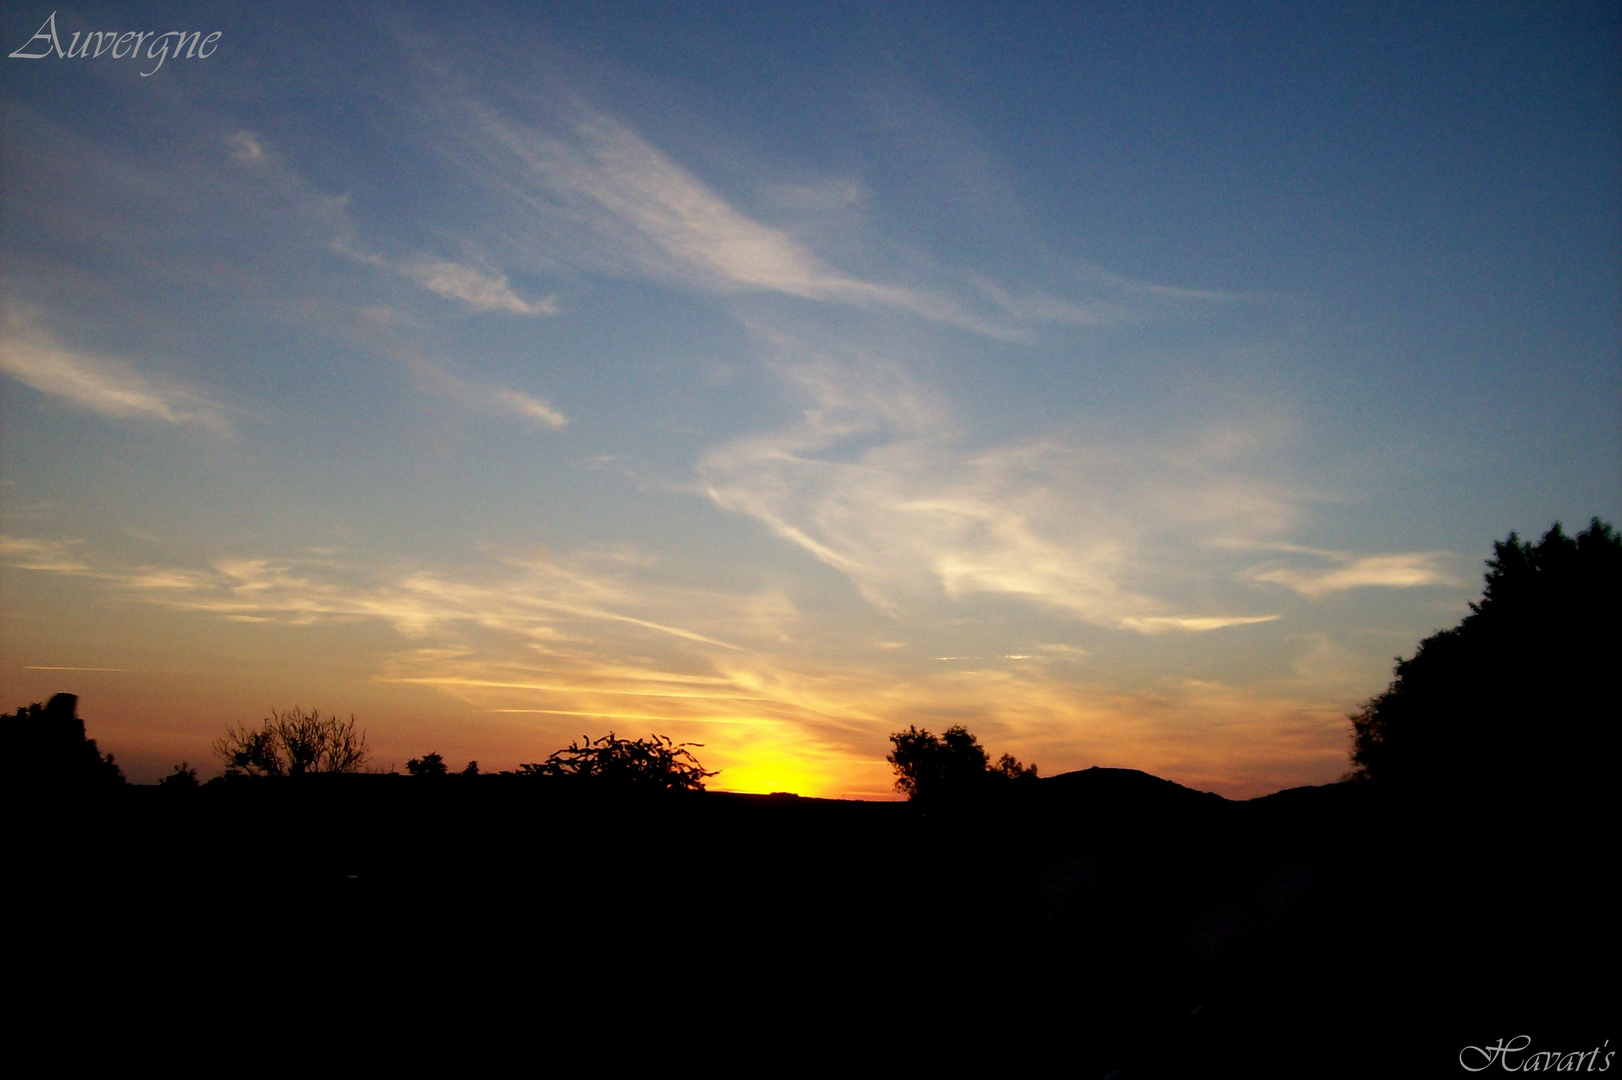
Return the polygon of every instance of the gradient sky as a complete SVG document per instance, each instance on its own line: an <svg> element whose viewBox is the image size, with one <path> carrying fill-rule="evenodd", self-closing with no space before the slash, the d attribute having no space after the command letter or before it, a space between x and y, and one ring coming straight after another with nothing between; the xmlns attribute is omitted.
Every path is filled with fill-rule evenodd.
<svg viewBox="0 0 1622 1080"><path fill-rule="evenodd" d="M140 782L184 759L214 773L213 737L295 704L357 717L383 768L431 750L493 770L539 759L582 733L663 734L698 743L719 788L890 798L889 732L958 723L1050 774L1095 765L1133 767L1236 798L1334 778L1347 769L1348 712L1388 683L1392 658L1466 613L1494 539L1622 518L1622 12L1615 4L814 4L7 4L0 46L22 52L50 13L64 51L85 31L220 31L209 57L0 59L4 228L0 238L0 708L76 691L91 734Z"/></svg>

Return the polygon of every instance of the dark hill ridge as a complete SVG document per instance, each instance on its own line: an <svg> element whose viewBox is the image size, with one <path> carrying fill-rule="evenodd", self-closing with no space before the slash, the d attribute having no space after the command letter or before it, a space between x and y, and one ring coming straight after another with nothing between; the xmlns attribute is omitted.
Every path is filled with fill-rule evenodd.
<svg viewBox="0 0 1622 1080"><path fill-rule="evenodd" d="M1039 780L1045 805L1053 808L1064 807L1079 811L1088 810L1114 815L1136 812L1147 812L1166 815L1196 815L1221 813L1232 802L1215 793L1198 791L1139 770L1096 767L1060 774Z"/></svg>
<svg viewBox="0 0 1622 1080"><path fill-rule="evenodd" d="M1002 818L1003 827L1030 838L1030 842L1050 850L1087 850L1123 865L1144 866L1149 859L1163 865L1169 859L1180 864L1213 856L1234 822L1237 804L1213 793L1197 791L1139 770L1094 767L1041 779L1019 801L1024 804L1008 811L1014 819Z"/></svg>

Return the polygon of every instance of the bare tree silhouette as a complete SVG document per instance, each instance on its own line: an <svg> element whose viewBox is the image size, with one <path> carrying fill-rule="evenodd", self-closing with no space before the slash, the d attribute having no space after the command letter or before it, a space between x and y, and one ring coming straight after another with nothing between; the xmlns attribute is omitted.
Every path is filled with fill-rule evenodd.
<svg viewBox="0 0 1622 1080"><path fill-rule="evenodd" d="M353 715L347 722L334 715L322 716L318 710L304 711L296 706L284 712L273 711L257 730L242 726L228 728L226 734L213 743L214 752L224 761L227 776L298 776L310 773L353 773L361 771L369 757L365 732L358 729Z"/></svg>
<svg viewBox="0 0 1622 1080"><path fill-rule="evenodd" d="M591 783L596 786L675 790L703 790L705 780L719 773L705 770L687 748L703 744L675 743L668 737L656 734L644 739L622 739L611 733L594 740L585 736L565 749L554 752L545 762L522 764L519 771L523 775L558 778Z"/></svg>

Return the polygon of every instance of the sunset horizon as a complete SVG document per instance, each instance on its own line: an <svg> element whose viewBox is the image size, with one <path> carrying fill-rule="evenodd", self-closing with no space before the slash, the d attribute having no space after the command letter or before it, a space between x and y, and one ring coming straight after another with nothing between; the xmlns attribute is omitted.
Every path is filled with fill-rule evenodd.
<svg viewBox="0 0 1622 1080"><path fill-rule="evenodd" d="M494 773L610 732L693 743L716 791L895 800L890 734L958 725L1049 776L1095 766L1134 769L1235 800L1335 781L1350 769L1351 714L1389 685L1394 660L1469 614L1495 541L1622 520L1622 24L1615 7L1351 10L1021 7L1000 18L983 5L590 5L131 5L9 7L0 22L0 711L74 693L88 733L134 783L155 784L181 762L218 776L220 734L294 707L356 719L382 772L429 752Z"/></svg>

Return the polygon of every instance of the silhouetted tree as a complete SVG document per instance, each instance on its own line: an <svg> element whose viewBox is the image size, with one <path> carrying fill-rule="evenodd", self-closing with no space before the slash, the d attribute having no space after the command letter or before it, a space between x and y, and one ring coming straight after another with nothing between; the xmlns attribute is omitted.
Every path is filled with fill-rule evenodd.
<svg viewBox="0 0 1622 1080"><path fill-rule="evenodd" d="M442 777L448 775L448 769L441 754L437 753L427 753L424 757L410 759L407 764L407 772L413 776L429 776Z"/></svg>
<svg viewBox="0 0 1622 1080"><path fill-rule="evenodd" d="M170 790L182 790L195 789L199 787L197 770L184 761L174 766L171 774L159 780L158 787Z"/></svg>
<svg viewBox="0 0 1622 1080"><path fill-rule="evenodd" d="M1033 780L1038 778L1038 768L1034 763L1029 766L1025 766L1016 758L1005 752L991 769L992 775L1009 780Z"/></svg>
<svg viewBox="0 0 1622 1080"><path fill-rule="evenodd" d="M462 771L460 775L472 777L480 775L479 766L477 760L470 760Z"/></svg>
<svg viewBox="0 0 1622 1080"><path fill-rule="evenodd" d="M894 748L887 758L897 774L896 788L913 800L927 801L962 797L987 790L989 784L997 781L1037 777L1037 766L1026 767L1010 755L1004 753L995 766L990 765L989 756L976 737L959 724L937 737L927 730L910 726L905 732L895 732L890 737Z"/></svg>
<svg viewBox="0 0 1622 1080"><path fill-rule="evenodd" d="M1458 626L1427 637L1409 660L1398 658L1393 683L1352 717L1354 778L1408 788L1490 784L1523 791L1543 791L1562 786L1608 784L1615 766L1617 621L1622 603L1622 536L1597 518L1576 538L1565 536L1558 523L1535 545L1514 535L1494 544L1482 597Z"/></svg>
<svg viewBox="0 0 1622 1080"><path fill-rule="evenodd" d="M705 780L718 773L705 770L687 748L703 744L677 743L662 735L653 735L646 739L621 739L612 732L593 741L585 736L565 749L554 752L545 762L519 765L519 774L589 783L596 787L619 787L642 790L703 790Z"/></svg>
<svg viewBox="0 0 1622 1080"><path fill-rule="evenodd" d="M231 728L213 744L214 751L224 762L227 776L297 776L309 773L352 773L361 771L369 757L365 732L357 729L353 716L345 722L333 715L323 717L318 710L304 711L295 707L285 712L274 711L258 730L242 726Z"/></svg>
<svg viewBox="0 0 1622 1080"><path fill-rule="evenodd" d="M35 703L18 709L15 713L0 715L0 777L7 788L74 789L115 787L125 782L112 754L101 755L94 739L87 738L83 721L76 716L76 694L58 693L45 704Z"/></svg>

